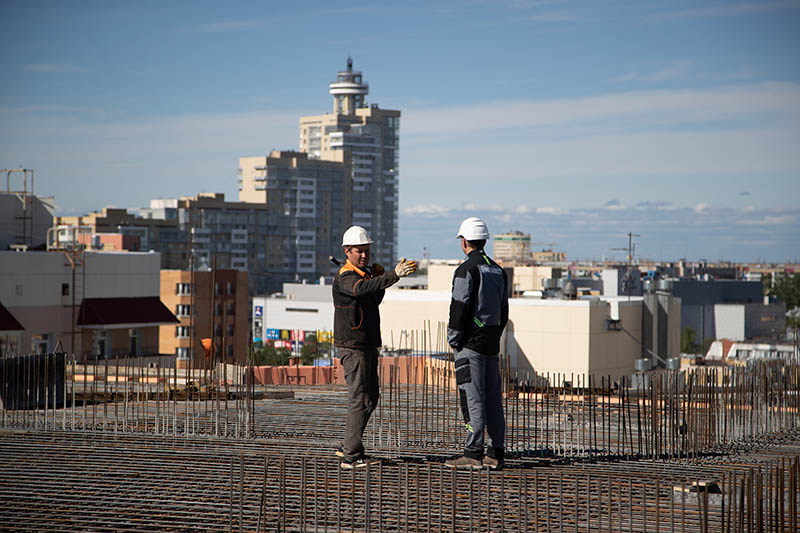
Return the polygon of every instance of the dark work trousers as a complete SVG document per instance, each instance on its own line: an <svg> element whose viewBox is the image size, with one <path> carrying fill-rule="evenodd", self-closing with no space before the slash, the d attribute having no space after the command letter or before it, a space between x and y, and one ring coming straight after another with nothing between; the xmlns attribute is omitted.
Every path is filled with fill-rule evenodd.
<svg viewBox="0 0 800 533"><path fill-rule="evenodd" d="M349 392L345 436L342 446L345 460L352 461L364 454L362 436L370 417L377 405L379 397L379 386L377 370L377 348L360 350L339 348L342 363Z"/></svg>
<svg viewBox="0 0 800 533"><path fill-rule="evenodd" d="M478 459L483 458L484 450L485 433L488 433L488 454L493 457L503 458L505 423L502 400L501 382L499 368L499 360L497 355L485 355L466 348L463 348L455 353L456 380L458 384L462 411L467 429L467 434L464 455Z"/></svg>

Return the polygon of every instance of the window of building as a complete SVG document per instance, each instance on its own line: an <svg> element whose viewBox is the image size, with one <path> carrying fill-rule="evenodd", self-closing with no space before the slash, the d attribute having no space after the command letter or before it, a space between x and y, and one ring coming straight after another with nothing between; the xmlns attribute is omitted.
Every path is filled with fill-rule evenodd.
<svg viewBox="0 0 800 533"><path fill-rule="evenodd" d="M141 332L138 328L129 329L129 355L141 355Z"/></svg>
<svg viewBox="0 0 800 533"><path fill-rule="evenodd" d="M33 335L31 338L31 347L32 351L36 354L44 354L49 351L48 344L49 334L42 334L40 335Z"/></svg>
<svg viewBox="0 0 800 533"><path fill-rule="evenodd" d="M92 354L98 358L104 358L111 354L111 333L107 330L94 330L92 333Z"/></svg>
<svg viewBox="0 0 800 533"><path fill-rule="evenodd" d="M178 338L189 338L190 334L190 326L176 326L175 336Z"/></svg>
<svg viewBox="0 0 800 533"><path fill-rule="evenodd" d="M217 337L221 337L222 335L222 329L221 325L217 324L214 329L214 335Z"/></svg>
<svg viewBox="0 0 800 533"><path fill-rule="evenodd" d="M176 294L181 295L190 295L191 293L191 284L189 283L180 283L176 284Z"/></svg>
<svg viewBox="0 0 800 533"><path fill-rule="evenodd" d="M229 336L233 336L234 332L234 325L235 324L231 323L229 325L228 323L226 330L226 334Z"/></svg>
<svg viewBox="0 0 800 533"><path fill-rule="evenodd" d="M229 343L226 347L226 357L228 358L232 358L233 356L233 346L230 344Z"/></svg>
<svg viewBox="0 0 800 533"><path fill-rule="evenodd" d="M176 305L176 316L181 317L185 317L190 316L191 306L187 304L180 304Z"/></svg>
<svg viewBox="0 0 800 533"><path fill-rule="evenodd" d="M185 347L177 347L175 351L177 358L182 359L188 359L189 357L189 348Z"/></svg>
<svg viewBox="0 0 800 533"><path fill-rule="evenodd" d="M215 305L214 311L214 315L217 316L221 316L222 314L222 304L221 302L217 302Z"/></svg>
<svg viewBox="0 0 800 533"><path fill-rule="evenodd" d="M228 302L226 306L226 312L228 316L233 316L235 313L235 306L234 302Z"/></svg>
<svg viewBox="0 0 800 533"><path fill-rule="evenodd" d="M235 293L235 287L233 283L232 282L228 282L227 285L227 294L230 295L234 295Z"/></svg>

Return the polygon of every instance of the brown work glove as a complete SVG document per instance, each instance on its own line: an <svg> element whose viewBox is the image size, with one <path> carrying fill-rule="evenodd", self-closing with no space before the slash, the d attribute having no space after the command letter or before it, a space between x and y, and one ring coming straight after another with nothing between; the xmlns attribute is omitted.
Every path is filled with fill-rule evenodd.
<svg viewBox="0 0 800 533"><path fill-rule="evenodd" d="M381 265L377 263L375 263L371 268L370 272L373 277L382 276L385 272L385 268Z"/></svg>
<svg viewBox="0 0 800 533"><path fill-rule="evenodd" d="M415 260L407 261L404 257L395 267L395 273L400 277L405 277L416 271L417 266Z"/></svg>

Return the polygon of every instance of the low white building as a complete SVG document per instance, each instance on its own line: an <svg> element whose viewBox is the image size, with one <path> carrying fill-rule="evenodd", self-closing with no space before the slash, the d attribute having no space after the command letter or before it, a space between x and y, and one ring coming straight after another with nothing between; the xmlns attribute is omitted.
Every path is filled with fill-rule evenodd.
<svg viewBox="0 0 800 533"><path fill-rule="evenodd" d="M761 360L796 360L800 358L796 347L790 344L778 344L735 342L726 339L714 341L711 345L705 357L708 361L731 362L745 363L750 361Z"/></svg>
<svg viewBox="0 0 800 533"><path fill-rule="evenodd" d="M300 331L317 331L332 332L334 311L331 285L285 283L281 294L266 296L253 296L252 301L252 337L254 342L270 340L290 340L285 332Z"/></svg>
<svg viewBox="0 0 800 533"><path fill-rule="evenodd" d="M652 333L643 333L643 324L653 324L646 319L648 311L642 298L596 298L573 300L513 298L509 302L509 322L501 343L501 351L509 356L511 366L521 372L550 373L561 373L564 380L573 374L607 375L616 380L633 372L635 360L652 355L642 341L655 343ZM397 349L413 349L429 353L449 350L446 340L446 324L449 316L450 290L406 290L389 288L381 305L382 338L385 346ZM300 330L315 331L333 330L333 307L330 286L286 284L282 295L275 297L255 297L253 301L254 339L280 339L283 332ZM658 355L662 360L679 355L680 345L680 299L670 299L668 310L669 320L662 319L657 328L667 337L652 345L666 347Z"/></svg>
<svg viewBox="0 0 800 533"><path fill-rule="evenodd" d="M77 354L81 357L108 357L114 355L158 355L158 325L178 323L177 319L159 300L160 270L160 253L113 252L86 252L73 255L61 252L0 252L0 302L24 329L13 340L16 346L6 346L5 350L13 353L50 352L56 349Z"/></svg>

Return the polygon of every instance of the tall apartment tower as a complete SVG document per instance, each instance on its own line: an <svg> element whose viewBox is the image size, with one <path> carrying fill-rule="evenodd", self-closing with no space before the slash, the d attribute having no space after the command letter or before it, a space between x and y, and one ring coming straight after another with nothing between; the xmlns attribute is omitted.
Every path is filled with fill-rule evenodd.
<svg viewBox="0 0 800 533"><path fill-rule="evenodd" d="M239 158L239 200L250 205L261 205L265 210L258 229L264 233L258 258L258 268L265 278L265 285L257 287L258 292L281 290L283 282L299 281L314 282L321 276L333 276L337 269L328 259L330 255L341 257L340 246L346 218L345 200L347 193L342 162L309 159L307 153L275 150L264 156Z"/></svg>
<svg viewBox="0 0 800 533"><path fill-rule="evenodd" d="M353 70L352 59L348 57L346 70L337 72L337 79L328 86L333 99L333 112L321 115L300 117L300 151L308 153L308 158L342 162L345 176L344 227L354 224L366 227L375 242L372 247L372 260L387 266L396 261L398 245L398 163L400 110L380 109L377 104L368 105L366 99L370 87L363 80L362 73Z"/></svg>

